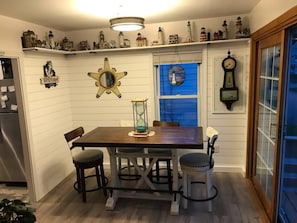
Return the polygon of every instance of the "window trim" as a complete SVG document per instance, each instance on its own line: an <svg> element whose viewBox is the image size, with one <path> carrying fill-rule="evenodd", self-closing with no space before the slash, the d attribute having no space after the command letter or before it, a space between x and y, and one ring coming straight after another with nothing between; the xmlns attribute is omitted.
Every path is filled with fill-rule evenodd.
<svg viewBox="0 0 297 223"><path fill-rule="evenodd" d="M180 62L176 63L174 62L170 64L182 64L193 63L197 63L197 75L198 77L196 81L197 81L197 95L186 95L160 96L160 79L159 81L160 75L160 69L159 69L161 65L168 65L168 63L164 64L160 64L154 65L154 81L155 91L154 89L155 95L155 115L156 119L160 120L160 99L189 99L193 98L197 99L197 126L201 126L203 122L201 119L202 115L200 114L204 111L201 108L201 97L200 93L201 91L200 86L201 88L200 77L200 71L201 63L195 62Z"/></svg>

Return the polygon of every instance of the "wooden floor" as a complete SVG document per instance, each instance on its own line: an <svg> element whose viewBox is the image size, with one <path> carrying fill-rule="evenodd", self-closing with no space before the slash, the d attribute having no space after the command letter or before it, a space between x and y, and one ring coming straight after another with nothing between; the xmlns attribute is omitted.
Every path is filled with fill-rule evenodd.
<svg viewBox="0 0 297 223"><path fill-rule="evenodd" d="M36 209L37 222L46 223L96 223L141 223L167 223L183 222L188 223L241 223L261 223L256 204L253 200L245 179L239 173L214 173L213 178L213 182L217 187L219 191L218 195L213 201L213 213L207 212L207 203L190 202L187 210L180 208L180 216L174 216L170 215L170 202L166 201L146 200L122 198L119 199L114 210L110 211L105 210L105 204L106 198L101 190L87 194L87 203L83 203L80 195L73 189L74 175L70 177L51 192L39 202L33 205Z"/></svg>

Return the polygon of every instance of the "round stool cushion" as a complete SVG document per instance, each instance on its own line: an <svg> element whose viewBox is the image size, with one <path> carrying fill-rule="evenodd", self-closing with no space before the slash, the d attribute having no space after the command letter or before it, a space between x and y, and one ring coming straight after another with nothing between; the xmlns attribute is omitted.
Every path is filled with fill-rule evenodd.
<svg viewBox="0 0 297 223"><path fill-rule="evenodd" d="M101 150L91 149L85 149L87 150L83 150L77 154L76 153L73 157L73 162L78 163L86 163L98 161L103 161L103 152Z"/></svg>
<svg viewBox="0 0 297 223"><path fill-rule="evenodd" d="M180 161L181 169L183 165L184 166L192 168L203 168L208 167L212 168L214 165L214 160L212 159L210 163L210 158L207 154L203 153L189 153L184 155L180 158Z"/></svg>

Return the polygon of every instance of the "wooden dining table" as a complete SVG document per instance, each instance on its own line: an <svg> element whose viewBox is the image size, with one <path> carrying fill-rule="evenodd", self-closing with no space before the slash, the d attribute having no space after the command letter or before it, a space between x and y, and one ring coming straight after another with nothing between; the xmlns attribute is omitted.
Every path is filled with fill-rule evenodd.
<svg viewBox="0 0 297 223"><path fill-rule="evenodd" d="M146 183L148 187L148 190L152 191L151 196L142 196L146 198L159 199L165 199L161 190L159 191L153 183L149 180L148 174L157 160L162 154L158 153L154 154L150 149L150 153L122 153L118 152L117 148L131 148L135 147L140 148L158 148L171 149L171 157L161 157L172 159L172 191L171 196L167 196L171 201L171 207L170 211L172 215L179 215L179 204L180 198L179 194L178 169L178 160L177 149L181 150L186 149L203 149L203 132L202 127L149 127L149 135L140 135L134 134L133 127L98 127L87 133L77 140L73 142L73 146L92 147L106 147L110 157L110 169L111 173L110 180L110 184L107 189L111 190L105 206L109 210L113 210L119 197L132 197L143 198L134 191L142 190L139 185ZM128 158L132 163L141 176L137 183L131 189L130 193L120 193L128 188L121 187L118 174L117 157ZM137 163L136 158L150 158L150 164L145 168L140 167Z"/></svg>

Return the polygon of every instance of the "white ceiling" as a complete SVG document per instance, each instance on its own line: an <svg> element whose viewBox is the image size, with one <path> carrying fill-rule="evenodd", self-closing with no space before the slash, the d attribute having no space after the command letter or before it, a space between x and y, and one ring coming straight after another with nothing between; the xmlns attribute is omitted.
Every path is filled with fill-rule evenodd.
<svg viewBox="0 0 297 223"><path fill-rule="evenodd" d="M145 23L159 23L172 21L189 20L203 18L219 17L226 16L249 13L260 0L0 0L0 14L6 16L15 18L44 26L64 31L87 29L100 28L105 28L109 26L109 19L114 17L125 16L140 16L145 18Z"/></svg>

